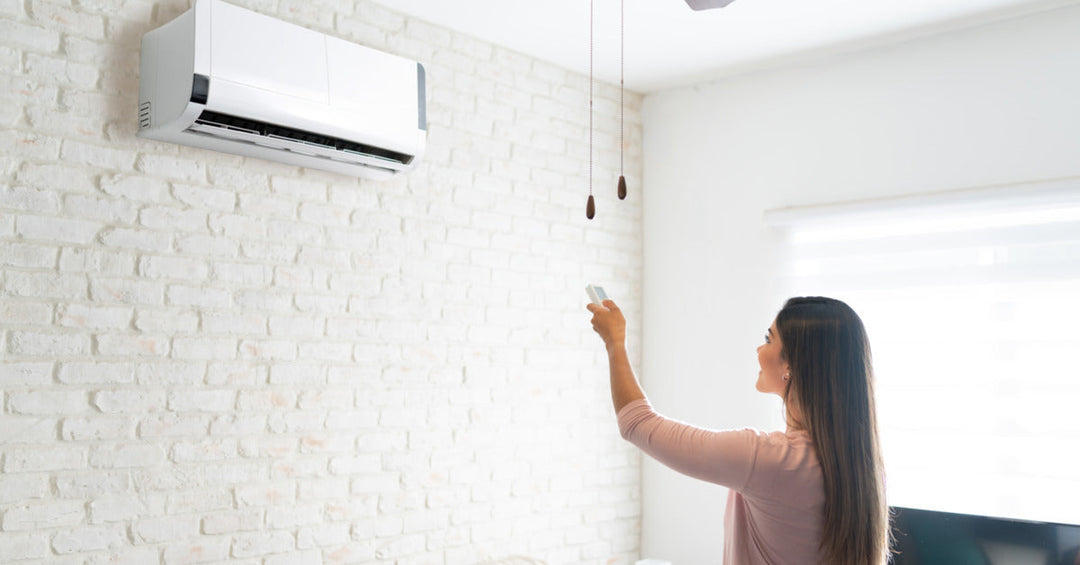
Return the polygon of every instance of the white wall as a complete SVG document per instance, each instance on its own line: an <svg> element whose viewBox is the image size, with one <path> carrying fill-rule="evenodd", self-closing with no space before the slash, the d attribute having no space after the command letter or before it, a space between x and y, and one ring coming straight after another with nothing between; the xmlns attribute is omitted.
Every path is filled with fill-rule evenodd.
<svg viewBox="0 0 1080 565"><path fill-rule="evenodd" d="M334 563L471 564L516 553L561 563L627 564L636 559L639 536L639 455L619 437L610 403L605 350L589 326L584 285L603 282L634 318L641 317L641 96L627 96L627 173L634 191L625 203L613 198L618 162L618 90L601 84L597 106L597 220L585 221L587 78L358 0L232 0L251 9L423 62L428 70L430 146L418 171L387 183L366 181L135 138L139 38L188 8L187 0L83 2L32 0L0 3L0 428L0 563L73 565L219 563L272 565Z"/></svg>
<svg viewBox="0 0 1080 565"><path fill-rule="evenodd" d="M780 426L778 401L754 392L757 365L754 350L780 305L774 301L772 235L761 225L763 211L780 207L875 198L1080 175L1080 8L1074 7L860 53L648 96L645 101L645 291L642 370L646 391L665 415L712 427ZM667 558L681 565L719 562L725 490L681 477L649 460L643 467L643 555Z"/></svg>

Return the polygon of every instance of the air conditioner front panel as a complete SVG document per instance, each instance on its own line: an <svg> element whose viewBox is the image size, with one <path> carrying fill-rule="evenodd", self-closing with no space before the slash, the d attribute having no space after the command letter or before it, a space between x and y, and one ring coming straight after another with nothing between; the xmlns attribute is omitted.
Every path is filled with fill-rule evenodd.
<svg viewBox="0 0 1080 565"><path fill-rule="evenodd" d="M382 83L409 85L415 91L419 89L417 63L403 58L392 56L333 37L327 37L327 57L329 73L329 90L330 104L340 111L368 116L370 124L378 131L399 131L416 128L418 121L418 101L416 97L402 96L400 91L392 91L381 87Z"/></svg>
<svg viewBox="0 0 1080 565"><path fill-rule="evenodd" d="M212 81L223 80L299 99L325 104L329 103L327 74L326 35L305 28L221 2L213 2L212 6L210 74Z"/></svg>

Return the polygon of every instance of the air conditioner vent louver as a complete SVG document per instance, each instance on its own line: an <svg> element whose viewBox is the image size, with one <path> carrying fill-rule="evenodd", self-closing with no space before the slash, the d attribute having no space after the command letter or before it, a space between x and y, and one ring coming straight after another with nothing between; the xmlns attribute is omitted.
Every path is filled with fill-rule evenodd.
<svg viewBox="0 0 1080 565"><path fill-rule="evenodd" d="M216 127L245 133L297 142L333 150L342 151L389 160L405 165L411 164L413 156L337 138L271 124L250 119L238 117L211 111L203 111L195 121L196 125Z"/></svg>

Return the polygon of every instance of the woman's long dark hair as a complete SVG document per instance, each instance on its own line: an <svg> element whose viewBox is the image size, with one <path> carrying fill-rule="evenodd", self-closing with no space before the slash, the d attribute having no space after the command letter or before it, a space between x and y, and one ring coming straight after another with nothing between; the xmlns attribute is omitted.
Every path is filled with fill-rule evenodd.
<svg viewBox="0 0 1080 565"><path fill-rule="evenodd" d="M835 299L816 297L790 298L775 319L782 346L782 356L789 363L790 375L784 393L785 405L796 408L797 425L809 430L822 469L825 495L823 536L820 548L824 560L833 565L881 565L886 562L890 541L883 464L878 435L874 395L874 382L870 346L862 321L848 305Z"/></svg>

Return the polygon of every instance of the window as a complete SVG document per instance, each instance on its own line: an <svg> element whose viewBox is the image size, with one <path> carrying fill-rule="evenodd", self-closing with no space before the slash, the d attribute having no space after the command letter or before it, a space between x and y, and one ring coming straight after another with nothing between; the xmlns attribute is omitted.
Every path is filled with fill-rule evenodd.
<svg viewBox="0 0 1080 565"><path fill-rule="evenodd" d="M766 223L784 233L782 294L834 296L850 304L865 322L874 354L879 418L891 505L1054 522L1080 523L1080 179L848 205L777 210L766 213Z"/></svg>

